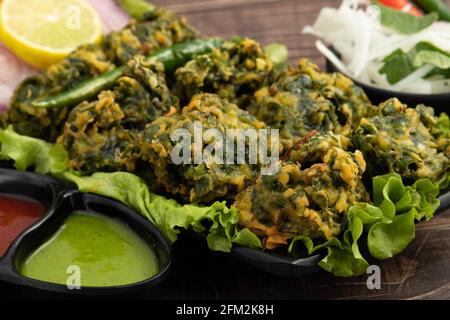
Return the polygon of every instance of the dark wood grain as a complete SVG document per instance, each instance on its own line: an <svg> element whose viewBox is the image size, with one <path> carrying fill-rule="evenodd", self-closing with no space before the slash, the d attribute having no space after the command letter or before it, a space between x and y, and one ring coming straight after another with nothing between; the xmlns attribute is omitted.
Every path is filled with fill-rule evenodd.
<svg viewBox="0 0 450 320"><path fill-rule="evenodd" d="M446 212L428 222L420 223L416 231L416 238L406 250L394 258L383 261L370 261L380 267L382 281L380 290L369 290L366 285L367 275L354 278L337 278L323 271L301 278L288 278L273 276L237 261L224 254L211 252L202 244L187 238L181 239L174 248L174 267L170 277L157 292L148 291L141 293L138 297L147 298L184 299L250 299L254 300L269 299L450 299L450 212Z"/></svg>
<svg viewBox="0 0 450 320"><path fill-rule="evenodd" d="M323 272L304 278L295 279L272 276L233 260L225 255L214 253L194 242L187 239L178 243L175 249L175 267L171 277L159 294L160 298L201 299L205 298L228 299L240 298L261 299L419 299L450 299L450 210L430 221L418 225L415 240L405 251L393 259L371 262L379 265L382 271L382 285L380 290L369 290L366 285L367 275L356 278L337 278ZM331 0L191 0L177 0L173 1L153 0L154 3L168 7L186 16L192 24L205 34L226 36L243 35L254 38L262 43L281 42L288 46L290 53L290 62L295 63L300 57L308 57L323 68L325 61L315 48L313 37L302 35L301 30L306 25L312 23L323 6L338 6L341 1Z"/></svg>
<svg viewBox="0 0 450 320"><path fill-rule="evenodd" d="M323 271L304 278L285 278L270 275L230 258L228 255L212 252L203 244L187 238L183 238L175 244L173 269L169 279L158 289L137 293L135 298L186 299L376 299L450 299L450 210L427 222L420 223L417 228L415 239L407 249L393 259L370 262L380 266L382 274L381 290L369 290L366 284L367 276L352 278L337 278ZM314 47L314 38L301 34L302 27L313 22L321 8L325 6L337 6L341 1L325 0L175 0L171 1L151 0L154 4L166 6L183 15L204 34L225 36L242 35L252 37L265 44L276 41L284 43L290 48L290 62L294 63L301 57L309 57L323 68L324 60ZM42 292L38 295L4 285L0 290L0 295L47 298Z"/></svg>
<svg viewBox="0 0 450 320"><path fill-rule="evenodd" d="M306 1L298 0L199 0L195 1L191 0L186 1L180 0L171 1L155 0L155 4L162 5L182 14L188 18L190 23L203 33L209 35L231 36L238 35L254 38L264 44L275 42L281 42L288 46L290 54L290 60L293 64L301 57L309 57L323 68L324 60L314 47L314 37L302 35L301 30L305 25L313 23L320 9L325 6L338 6L340 1L332 0L310 0Z"/></svg>
<svg viewBox="0 0 450 320"><path fill-rule="evenodd" d="M283 278L272 276L233 260L227 256L211 252L197 243L184 239L176 245L174 269L171 277L157 295L162 298L189 299L233 299L238 298L263 299L450 299L450 210L428 222L420 223L417 228L415 240L404 252L392 259L371 262L380 266L382 273L382 284L380 290L369 290L366 285L367 275L356 278L337 278L325 272L320 272L305 278ZM155 4L166 6L186 16L192 24L205 34L225 36L242 35L254 38L262 43L281 42L288 46L290 53L290 62L295 63L300 57L308 57L323 68L325 61L315 48L313 37L302 35L301 30L306 25L312 23L323 6L338 6L341 1L331 0L178 0L171 1L154 0ZM152 293L148 292L142 296L151 297Z"/></svg>

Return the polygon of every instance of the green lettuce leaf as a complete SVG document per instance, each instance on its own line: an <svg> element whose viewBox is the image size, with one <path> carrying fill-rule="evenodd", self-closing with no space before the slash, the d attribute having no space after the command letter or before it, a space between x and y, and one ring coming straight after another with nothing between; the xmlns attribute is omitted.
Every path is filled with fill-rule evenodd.
<svg viewBox="0 0 450 320"><path fill-rule="evenodd" d="M172 242L176 241L180 228L187 229L192 228L195 232L207 234L207 241L211 250L230 252L233 243L254 248L262 248L259 238L247 229L240 230L237 224L239 219L238 212L233 208L228 208L224 202L216 202L212 206L182 205L171 199L151 193L143 180L135 175L127 172L119 172L107 173L99 172L89 176L81 176L67 171L64 175L66 179L75 183L81 192L94 193L117 200L129 206L146 217L159 228L168 240Z"/></svg>
<svg viewBox="0 0 450 320"><path fill-rule="evenodd" d="M379 71L381 74L385 74L389 83L394 84L403 79L421 67L426 64L431 64L435 66L434 71L427 76L439 74L443 74L442 72L438 72L435 70L447 70L450 66L450 53L443 50L428 42L418 42L409 52L403 52L402 50L398 49L394 51L386 57L384 58L382 66Z"/></svg>
<svg viewBox="0 0 450 320"><path fill-rule="evenodd" d="M180 228L189 229L206 234L208 245L213 250L229 252L233 243L254 248L262 248L259 238L247 229L240 229L237 224L239 218L238 213L234 208L228 208L225 203L216 202L212 206L204 207L193 205L180 205L176 201L151 193L143 180L131 173L123 172L104 173L99 172L89 176L82 176L78 173L69 170L69 159L66 151L61 145L51 144L39 139L18 135L11 127L0 131L0 159L13 160L15 167L19 170L26 170L32 168L37 172L44 174L51 174L75 183L81 192L89 192L112 198L123 203L132 208L156 225L170 242L174 242L177 238Z"/></svg>
<svg viewBox="0 0 450 320"><path fill-rule="evenodd" d="M382 176L378 176L373 179L373 205L366 203L357 203L352 206L347 213L347 227L342 236L338 238L334 237L326 242L315 245L309 237L299 236L293 239L289 248L289 253L298 249L299 243L303 243L309 254L326 249L328 254L318 263L321 267L337 276L357 276L366 272L368 263L359 250L358 242L365 231L367 235L367 247L371 256L378 259L385 259L390 258L402 251L415 238L415 222L424 218L429 220L439 205L437 197L439 193L439 186L426 179L420 179L411 186L405 186L400 176L396 174L388 174Z"/></svg>
<svg viewBox="0 0 450 320"><path fill-rule="evenodd" d="M450 55L439 50L425 50L418 52L414 58L413 64L417 68L426 64L432 64L438 68L444 70L450 68Z"/></svg>
<svg viewBox="0 0 450 320"><path fill-rule="evenodd" d="M414 221L416 213L415 209L411 209L410 212L394 216L389 222L376 222L369 230L367 243L370 254L377 259L383 259L390 258L402 251L415 237L415 226Z"/></svg>
<svg viewBox="0 0 450 320"><path fill-rule="evenodd" d="M293 239L288 250L290 253L296 250L300 241L305 246L309 255L310 255L320 250L327 249L327 255L319 262L319 266L325 270L332 273L337 276L346 277L358 275L365 273L369 265L360 252L357 240L363 235L363 224L362 220L354 215L350 215L349 217L347 230L344 233L342 239L334 237L324 243L314 245L313 240L308 237L302 236L298 236Z"/></svg>
<svg viewBox="0 0 450 320"><path fill-rule="evenodd" d="M0 159L5 160L13 160L15 168L19 170L24 170L33 167L36 172L45 174L46 173L54 173L54 174L66 171L68 168L69 162L69 158L67 153L63 146L55 144L51 144L39 139L34 138L17 134L11 127L4 130L0 130L0 140L1 148Z"/></svg>
<svg viewBox="0 0 450 320"><path fill-rule="evenodd" d="M364 204L356 204L349 210L348 215L359 217L364 221L364 228L368 231L367 244L370 254L377 259L384 259L392 257L400 252L414 239L415 233L415 222L423 219L430 220L439 205L439 201L437 198L439 194L439 186L426 179L417 180L412 186L404 186L403 182L400 176L394 173L381 176L378 176L373 179L373 197L374 205Z"/></svg>
<svg viewBox="0 0 450 320"><path fill-rule="evenodd" d="M235 208L228 208L224 202L217 202L208 207L193 205L181 205L176 202L150 192L145 182L135 175L127 172L97 173L90 176L83 176L68 169L68 157L66 152L61 146L50 144L41 140L16 134L12 129L0 130L0 159L13 160L17 169L22 170L33 168L40 173L51 174L64 178L75 183L82 192L91 192L117 200L131 207L144 216L157 226L170 242L174 242L177 238L180 228L189 229L206 235L209 247L213 250L229 252L233 244L237 244L254 248L262 248L259 238L248 229L240 229L237 224L239 217ZM410 186L405 186L400 176L396 174L388 174L373 178L373 204L357 203L351 207L347 213L347 226L341 236L332 238L327 241L315 244L312 239L302 236L295 237L289 247L289 252L299 250L300 244L310 254L320 251L326 251L325 257L318 263L322 268L338 276L355 276L366 272L368 263L361 253L358 242L365 238L370 255L379 259L390 258L404 249L413 240L415 233L414 220L430 219L439 204L437 197L439 193L439 186L426 179L420 179ZM444 118L441 123L444 131L447 127L447 122Z"/></svg>
<svg viewBox="0 0 450 320"><path fill-rule="evenodd" d="M438 20L438 14L434 12L423 16L416 16L382 5L375 1L375 5L379 8L380 12L380 16L381 24L386 27L396 31L402 34L411 34L416 33L428 27L436 21Z"/></svg>

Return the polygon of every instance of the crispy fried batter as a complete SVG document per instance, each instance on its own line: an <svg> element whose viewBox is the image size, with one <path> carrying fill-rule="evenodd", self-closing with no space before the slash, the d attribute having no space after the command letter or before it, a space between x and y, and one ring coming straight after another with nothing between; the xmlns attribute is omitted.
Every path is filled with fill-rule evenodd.
<svg viewBox="0 0 450 320"><path fill-rule="evenodd" d="M421 178L428 178L435 182L439 181L449 169L449 157L439 150L439 144L425 125L437 121L431 108L420 106L411 109L394 98L381 104L376 116L361 119L359 127L354 132L352 138L354 145L361 150L368 163L368 173L372 176L395 172L410 181L414 181Z"/></svg>
<svg viewBox="0 0 450 320"><path fill-rule="evenodd" d="M210 53L198 56L176 71L176 83L174 89L174 93L180 97L183 101L189 101L194 94L201 93L214 93L236 104L241 108L245 108L256 90L265 83L272 69L273 64L263 51L258 42L247 38L236 42L227 41L219 48Z"/></svg>
<svg viewBox="0 0 450 320"><path fill-rule="evenodd" d="M11 106L3 118L3 124L12 124L17 133L44 139L48 141L55 141L61 130L70 111L68 107L57 109L42 109L31 107L30 102L35 99L55 95L71 89L86 80L94 78L121 65L125 64L130 58L137 54L147 55L154 52L163 47L168 47L173 44L196 38L197 34L183 19L168 11L158 8L155 13L145 21L132 21L125 29L108 34L100 44L83 45L72 53L65 59L51 66L38 75L28 78L19 85L11 101Z"/></svg>
<svg viewBox="0 0 450 320"><path fill-rule="evenodd" d="M249 229L264 239L265 247L271 249L286 244L288 240L298 235L327 239L339 234L346 222L345 214L348 208L357 201L369 201L369 196L361 180L362 175L365 169L365 161L359 150L354 153L344 151L339 141L340 137L330 134L312 136L310 141L300 146L299 150L292 152L289 159L281 162L280 171L274 176L259 176L255 184L238 194L234 205L240 212L240 225Z"/></svg>
<svg viewBox="0 0 450 320"><path fill-rule="evenodd" d="M362 89L354 85L351 80L339 73L329 74L320 72L317 66L305 59L301 59L298 68L287 68L272 85L263 87L255 93L253 102L247 110L270 127L280 129L280 135L286 146L291 147L294 142L314 129L323 132L331 131L348 136L353 128L358 124L360 119L371 112L372 106Z"/></svg>
<svg viewBox="0 0 450 320"><path fill-rule="evenodd" d="M217 129L224 137L228 129L247 129L252 128L256 129L263 128L264 124L256 119L245 111L240 109L235 105L212 94L201 94L193 97L189 105L184 108L181 113L159 118L146 127L144 135L143 158L150 163L156 177L151 183L156 189L176 196L191 202L202 202L206 203L218 198L231 198L255 179L257 171L261 167L257 164L220 164L215 161L201 161L201 163L195 164L194 154L196 149L194 129L195 122L201 123L204 133L209 129ZM192 139L189 143L191 153L188 157L189 163L183 164L174 164L172 157L172 153L179 140L172 140L171 136L178 129L185 129ZM203 151L212 141L204 135L200 138L201 144L199 152Z"/></svg>
<svg viewBox="0 0 450 320"><path fill-rule="evenodd" d="M142 131L146 124L175 108L173 104L174 100L166 86L163 65L156 59L149 60L138 56L129 61L123 74L112 91L104 91L99 94L98 100L91 102L83 102L72 110L66 122L61 135L57 142L63 145L69 152L71 168L89 173L101 170L106 171L124 170L133 172L140 153L140 147L142 136Z"/></svg>

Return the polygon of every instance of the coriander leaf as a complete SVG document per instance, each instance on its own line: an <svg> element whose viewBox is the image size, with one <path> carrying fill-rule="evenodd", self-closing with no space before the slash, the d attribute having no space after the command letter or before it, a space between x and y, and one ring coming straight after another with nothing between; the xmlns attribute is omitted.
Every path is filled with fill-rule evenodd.
<svg viewBox="0 0 450 320"><path fill-rule="evenodd" d="M450 68L446 69L435 68L429 72L425 77L426 78L439 77L445 79L450 79Z"/></svg>
<svg viewBox="0 0 450 320"><path fill-rule="evenodd" d="M405 53L404 51L400 49L396 49L388 55L383 59L383 62L386 62L392 59L398 58L403 56Z"/></svg>
<svg viewBox="0 0 450 320"><path fill-rule="evenodd" d="M385 74L389 83L394 84L400 81L413 72L417 69L414 65L412 59L414 54L408 53L404 53L399 50L395 54L391 53L389 56L384 59L384 64L379 70L379 74Z"/></svg>
<svg viewBox="0 0 450 320"><path fill-rule="evenodd" d="M432 64L441 69L446 69L450 68L450 55L442 53L438 51L434 51L424 50L426 51L421 51L416 54L413 61L413 65L417 68L425 64Z"/></svg>
<svg viewBox="0 0 450 320"><path fill-rule="evenodd" d="M438 14L433 12L424 16L416 16L397 10L388 7L380 4L377 1L376 5L380 10L380 16L381 24L386 27L396 31L402 34L407 34L407 35L416 33L428 27L433 23L438 20Z"/></svg>
<svg viewBox="0 0 450 320"><path fill-rule="evenodd" d="M389 83L394 84L398 82L425 64L432 64L436 66L438 70L444 70L450 68L450 53L444 51L430 43L426 42L419 42L407 53L397 49L383 59L384 65L379 69L380 74L385 74ZM436 71L432 71L426 76L429 77L436 74Z"/></svg>

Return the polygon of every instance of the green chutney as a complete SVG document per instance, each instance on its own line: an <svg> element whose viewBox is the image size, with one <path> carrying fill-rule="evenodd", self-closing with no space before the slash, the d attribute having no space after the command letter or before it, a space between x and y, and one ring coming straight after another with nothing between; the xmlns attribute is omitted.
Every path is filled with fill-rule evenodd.
<svg viewBox="0 0 450 320"><path fill-rule="evenodd" d="M125 223L117 219L108 217L102 214L79 211L68 216L56 234L36 250L25 260L20 270L23 275L31 278L54 283L67 284L69 278L73 273L73 265L79 270L81 286L113 286L130 284L145 280L159 273L159 266L157 258L152 248Z"/></svg>

